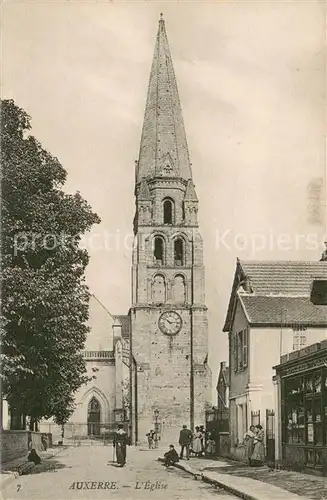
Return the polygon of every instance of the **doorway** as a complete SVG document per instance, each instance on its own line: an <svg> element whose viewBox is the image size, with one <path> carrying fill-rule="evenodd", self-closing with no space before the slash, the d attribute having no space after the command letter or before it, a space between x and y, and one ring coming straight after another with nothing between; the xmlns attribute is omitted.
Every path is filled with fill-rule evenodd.
<svg viewBox="0 0 327 500"><path fill-rule="evenodd" d="M101 407L99 401L94 397L92 397L88 405L88 413L87 417L88 431L88 436L100 436L100 427Z"/></svg>

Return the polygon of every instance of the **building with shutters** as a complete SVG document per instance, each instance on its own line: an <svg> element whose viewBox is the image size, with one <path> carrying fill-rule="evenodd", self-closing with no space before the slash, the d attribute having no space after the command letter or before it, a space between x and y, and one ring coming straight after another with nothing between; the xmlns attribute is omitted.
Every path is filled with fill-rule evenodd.
<svg viewBox="0 0 327 500"><path fill-rule="evenodd" d="M277 397L273 379L273 366L279 364L282 355L321 341L327 338L327 321L326 310L323 305L314 305L310 300L312 283L315 278L327 278L327 262L281 261L237 261L234 279L224 329L229 337L229 366L230 384L229 391L231 456L243 461L245 449L243 442L244 434L250 425L260 423L265 430L267 459L274 462L275 416Z"/></svg>

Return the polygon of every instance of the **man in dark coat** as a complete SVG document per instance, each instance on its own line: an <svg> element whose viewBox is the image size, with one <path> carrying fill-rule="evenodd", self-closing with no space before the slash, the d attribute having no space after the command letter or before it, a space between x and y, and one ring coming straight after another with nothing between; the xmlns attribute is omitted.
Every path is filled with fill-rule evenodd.
<svg viewBox="0 0 327 500"><path fill-rule="evenodd" d="M192 438L192 434L191 430L187 429L187 425L183 425L183 427L180 433L179 439L179 443L181 447L180 458L183 459L184 448L186 451L186 460L189 460L189 453L190 445Z"/></svg>

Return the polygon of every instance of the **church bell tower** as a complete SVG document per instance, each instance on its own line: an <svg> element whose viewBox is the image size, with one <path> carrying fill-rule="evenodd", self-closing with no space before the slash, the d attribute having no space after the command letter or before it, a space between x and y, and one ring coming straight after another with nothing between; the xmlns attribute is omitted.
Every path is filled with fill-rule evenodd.
<svg viewBox="0 0 327 500"><path fill-rule="evenodd" d="M145 440L146 433L155 428L160 433L162 442L175 441L183 423L192 428L205 423L205 406L211 399L211 373L207 364L208 336L207 308L205 304L205 281L202 240L198 223L198 201L192 177L192 172L177 85L168 43L164 21L161 14L150 76L140 148L139 158L135 166L135 187L136 209L134 220L135 241L132 264L131 351L132 362L131 377L133 428L134 439L137 443Z"/></svg>

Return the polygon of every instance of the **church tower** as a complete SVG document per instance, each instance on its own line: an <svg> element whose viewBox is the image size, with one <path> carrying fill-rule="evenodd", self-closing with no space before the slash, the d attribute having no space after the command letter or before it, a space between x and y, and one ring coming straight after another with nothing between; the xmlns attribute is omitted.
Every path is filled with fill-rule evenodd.
<svg viewBox="0 0 327 500"><path fill-rule="evenodd" d="M134 223L135 243L133 252L132 271L131 346L132 363L131 378L133 426L135 442L142 442L150 429L158 428L163 442L170 441L175 442L182 424L190 426L205 424L205 406L211 399L211 373L207 364L208 336L207 308L205 304L205 282L202 241L198 223L198 201L192 177L192 172L178 91L164 23L161 14L150 76L139 157L135 167L135 186L136 208Z"/></svg>

